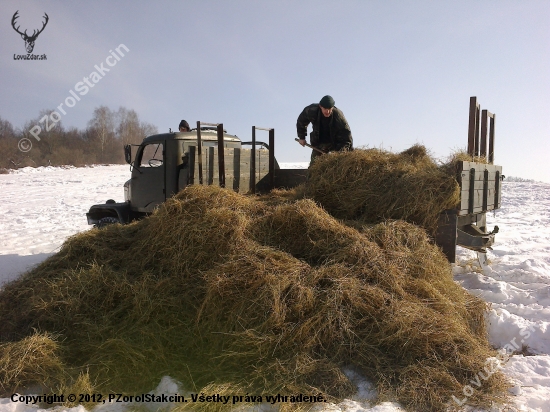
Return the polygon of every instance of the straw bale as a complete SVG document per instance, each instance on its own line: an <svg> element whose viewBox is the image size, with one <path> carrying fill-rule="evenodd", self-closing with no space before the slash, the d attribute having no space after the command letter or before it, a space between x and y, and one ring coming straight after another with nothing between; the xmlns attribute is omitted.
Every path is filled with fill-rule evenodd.
<svg viewBox="0 0 550 412"><path fill-rule="evenodd" d="M385 219L399 219L411 222L423 227L431 233L435 232L438 216L443 210L455 207L459 200L459 186L455 178L441 171L434 160L429 156L423 146L416 145L398 155L379 149L357 149L351 152L335 153L316 159L310 167L308 180L306 186L306 195L319 203L333 216L343 219L360 219L368 223L377 223Z"/></svg>
<svg viewBox="0 0 550 412"><path fill-rule="evenodd" d="M370 224L337 220L312 200L274 194L268 199L241 195L215 187L193 186L168 201L147 219L126 226L116 225L70 237L60 252L0 291L0 324L5 325L0 348L14 348L27 343L37 332L42 336L58 335L53 352L64 374L65 386L94 383L96 390L136 393L151 390L162 376L169 375L196 391L241 391L260 394L322 393L331 401L353 394L355 387L341 370L351 365L377 386L381 399L396 399L412 410L443 410L477 372L483 370L485 359L494 355L487 342L483 317L486 305L453 282L449 263L421 227L399 220ZM36 359L34 369L3 381L6 390L58 373L44 360ZM504 398L501 391L506 380L497 373L468 401L479 405ZM407 153L411 165L425 161L424 153L417 148ZM0 371L11 368L9 361L0 358Z"/></svg>

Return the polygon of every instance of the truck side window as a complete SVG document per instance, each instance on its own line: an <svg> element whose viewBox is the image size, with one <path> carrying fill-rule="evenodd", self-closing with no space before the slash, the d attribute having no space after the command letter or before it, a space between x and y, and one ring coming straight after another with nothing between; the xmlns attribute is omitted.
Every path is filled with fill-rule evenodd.
<svg viewBox="0 0 550 412"><path fill-rule="evenodd" d="M163 163L163 147L162 143L153 143L145 146L143 149L139 167L160 167Z"/></svg>

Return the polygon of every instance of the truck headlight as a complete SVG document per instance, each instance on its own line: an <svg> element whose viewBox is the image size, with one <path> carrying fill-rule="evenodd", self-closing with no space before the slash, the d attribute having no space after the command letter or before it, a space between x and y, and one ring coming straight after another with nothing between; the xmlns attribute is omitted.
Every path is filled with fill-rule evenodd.
<svg viewBox="0 0 550 412"><path fill-rule="evenodd" d="M130 180L129 180L124 183L124 198L127 203L130 199L131 198L130 193Z"/></svg>

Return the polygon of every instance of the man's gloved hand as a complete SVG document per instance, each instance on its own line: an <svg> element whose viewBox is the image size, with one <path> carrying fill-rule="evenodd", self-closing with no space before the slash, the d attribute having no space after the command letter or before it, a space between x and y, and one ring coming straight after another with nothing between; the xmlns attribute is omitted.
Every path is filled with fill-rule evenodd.
<svg viewBox="0 0 550 412"><path fill-rule="evenodd" d="M304 147L306 144L306 140L301 138L298 138L298 142Z"/></svg>

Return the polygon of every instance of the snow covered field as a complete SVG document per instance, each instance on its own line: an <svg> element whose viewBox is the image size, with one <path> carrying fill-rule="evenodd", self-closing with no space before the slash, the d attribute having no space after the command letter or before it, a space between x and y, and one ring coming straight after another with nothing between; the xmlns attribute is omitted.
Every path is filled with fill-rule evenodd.
<svg viewBox="0 0 550 412"><path fill-rule="evenodd" d="M480 268L473 252L460 248L457 264L453 268L455 280L465 288L493 304L488 319L491 344L505 352L523 348L525 355L513 355L503 369L514 381L516 386L511 390L517 409L521 411L550 411L550 183L503 182L502 208L494 214L488 214L488 227L499 226L494 249L488 253L490 265L485 271ZM0 207L0 286L56 252L67 237L88 229L85 214L92 204L103 203L110 198L123 201L123 184L130 176L129 165L116 165L85 168L25 168L6 175L0 175L0 192L2 196ZM358 378L358 397L323 409L334 411L402 411L398 404L391 403L370 406L367 400L373 392L367 383ZM0 399L0 412L33 411L38 409L6 399ZM160 393L187 393L167 376L153 392ZM98 407L98 411L124 411L132 408L127 404L106 404ZM482 379L464 388L463 394L453 402L459 402L483 383ZM281 164L282 167L304 167L308 164ZM166 404L146 404L150 411Z"/></svg>

